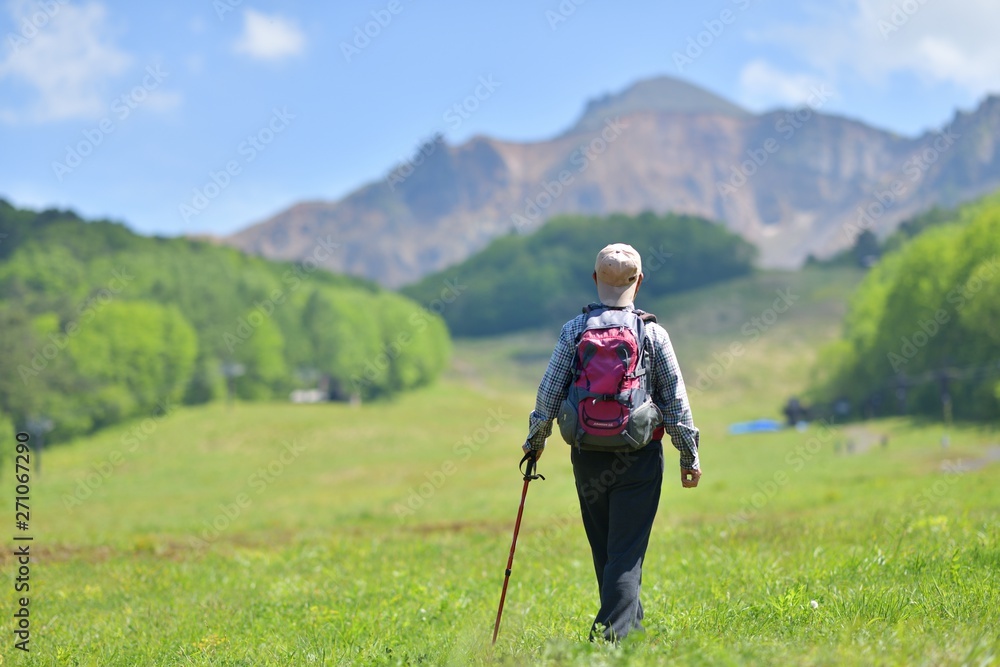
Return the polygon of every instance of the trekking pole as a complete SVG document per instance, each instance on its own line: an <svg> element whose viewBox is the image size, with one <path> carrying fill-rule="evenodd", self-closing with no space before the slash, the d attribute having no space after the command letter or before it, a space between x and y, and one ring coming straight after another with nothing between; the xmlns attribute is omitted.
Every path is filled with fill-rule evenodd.
<svg viewBox="0 0 1000 667"><path fill-rule="evenodd" d="M505 572L505 577L493 633L492 644L496 643L509 580L511 573L517 538L521 522L528 485L533 479L546 479L542 475L534 473L536 465L536 459L534 450L529 450L520 461L518 469L522 471L524 481L519 508L514 528L511 548ZM527 469L521 468L527 461Z"/></svg>

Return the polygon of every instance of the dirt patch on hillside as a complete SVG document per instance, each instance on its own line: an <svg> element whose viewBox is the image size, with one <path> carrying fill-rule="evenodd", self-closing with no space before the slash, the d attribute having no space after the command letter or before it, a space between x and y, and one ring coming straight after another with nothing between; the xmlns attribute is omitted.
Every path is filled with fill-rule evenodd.
<svg viewBox="0 0 1000 667"><path fill-rule="evenodd" d="M961 460L956 463L946 463L942 464L942 469L948 472L959 472L963 473L976 471L995 463L1000 463L1000 445L992 445L986 451L982 457L970 460Z"/></svg>
<svg viewBox="0 0 1000 667"><path fill-rule="evenodd" d="M402 531L420 534L452 533L479 532L489 533L510 532L513 528L513 522L490 521L481 520L479 521L456 521L440 523L428 523L402 527Z"/></svg>
<svg viewBox="0 0 1000 667"><path fill-rule="evenodd" d="M250 535L246 534L220 535L210 542L201 540L199 536L137 536L130 544L112 545L82 545L66 544L44 545L32 542L29 548L31 562L52 563L78 561L90 563L104 562L116 557L149 557L177 561L191 560L199 557L214 549L239 548L267 548L277 544L292 544L295 533L288 531L269 531ZM9 575L7 565L17 561L14 549L0 551L0 568Z"/></svg>

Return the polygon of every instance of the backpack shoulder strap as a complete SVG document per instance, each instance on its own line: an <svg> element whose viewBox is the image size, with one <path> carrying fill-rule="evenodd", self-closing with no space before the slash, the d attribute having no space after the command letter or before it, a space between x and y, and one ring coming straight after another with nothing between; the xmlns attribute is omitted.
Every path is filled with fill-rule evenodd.
<svg viewBox="0 0 1000 667"><path fill-rule="evenodd" d="M646 331L646 324L650 322L645 311L635 310L635 316L637 339L639 350L639 367L636 372L636 376L645 376L644 381L646 393L650 394L652 383L652 356L648 347L648 337ZM655 315L651 321L655 323Z"/></svg>
<svg viewBox="0 0 1000 667"><path fill-rule="evenodd" d="M636 316L637 342L639 350L639 354L642 356L646 356L646 330L645 325L647 321L642 315L641 311L636 311Z"/></svg>
<svg viewBox="0 0 1000 667"><path fill-rule="evenodd" d="M635 311L642 321L646 323L657 323L657 315L643 311L637 308Z"/></svg>

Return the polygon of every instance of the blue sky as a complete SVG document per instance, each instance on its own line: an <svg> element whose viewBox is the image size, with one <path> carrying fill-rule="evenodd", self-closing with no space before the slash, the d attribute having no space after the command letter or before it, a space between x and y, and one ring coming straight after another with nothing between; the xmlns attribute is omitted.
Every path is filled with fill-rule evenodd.
<svg viewBox="0 0 1000 667"><path fill-rule="evenodd" d="M943 126L958 109L972 110L989 92L1000 92L1000 4L992 0L771 0L710 0L702 3L569 0L449 3L420 0L357 1L348 3L189 0L170 3L134 3L115 0L0 0L0 196L25 207L71 207L86 216L117 219L146 234L228 233L265 218L300 200L339 198L368 181L382 177L436 131L455 144L479 133L510 140L543 140L571 126L587 100L650 76L673 75L703 86L754 111L794 106L810 97L812 86L826 86L835 93L822 109L909 136Z"/></svg>

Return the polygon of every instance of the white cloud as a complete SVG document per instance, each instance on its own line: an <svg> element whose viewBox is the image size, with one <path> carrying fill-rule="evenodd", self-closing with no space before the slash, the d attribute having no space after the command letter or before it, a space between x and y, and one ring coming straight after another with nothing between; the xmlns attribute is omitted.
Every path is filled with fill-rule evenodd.
<svg viewBox="0 0 1000 667"><path fill-rule="evenodd" d="M243 33L234 45L234 51L262 60L277 60L290 56L300 55L304 50L306 39L295 21L276 15L267 15L252 9L245 9L243 15L244 20Z"/></svg>
<svg viewBox="0 0 1000 667"><path fill-rule="evenodd" d="M764 60L756 59L745 65L740 74L741 101L749 107L762 110L778 107L796 107L808 104L815 104L817 91L826 89L824 81L817 77L802 73L792 74L781 71Z"/></svg>
<svg viewBox="0 0 1000 667"><path fill-rule="evenodd" d="M951 0L946 3L933 0L857 0L857 13L853 20L854 28L861 38L855 51L848 50L844 56L855 69L877 77L906 71L932 83L949 83L976 94L1000 90L1000 41L996 37L996 27L1000 22L1000 5L993 0Z"/></svg>
<svg viewBox="0 0 1000 667"><path fill-rule="evenodd" d="M855 76L874 84L882 84L888 76L903 74L914 76L929 84L951 84L976 96L991 92L1000 92L1000 41L996 35L996 28L1000 23L1000 4L993 0L843 0L834 8L816 3L809 6L814 19L804 25L782 25L757 36L761 41L784 44L835 85L837 78L846 75Z"/></svg>
<svg viewBox="0 0 1000 667"><path fill-rule="evenodd" d="M75 118L97 118L107 110L109 81L126 70L132 58L115 45L107 21L107 9L99 1L80 6L62 2L34 3L21 1L8 4L16 30L5 38L8 54L0 60L0 83L9 79L26 85L34 94L35 99L20 109L0 108L0 119L6 122L44 122Z"/></svg>

